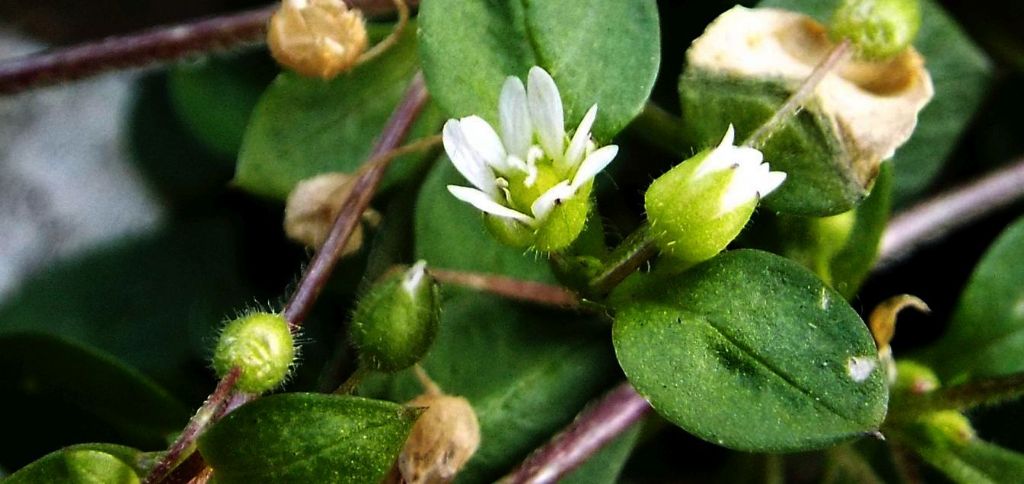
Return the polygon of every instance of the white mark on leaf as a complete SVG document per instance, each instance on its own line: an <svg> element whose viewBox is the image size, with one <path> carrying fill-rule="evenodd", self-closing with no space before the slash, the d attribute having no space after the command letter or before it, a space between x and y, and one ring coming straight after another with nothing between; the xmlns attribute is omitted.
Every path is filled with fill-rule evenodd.
<svg viewBox="0 0 1024 484"><path fill-rule="evenodd" d="M848 374L854 381L859 383L864 381L869 377L876 367L877 364L873 356L856 356L850 358L847 364Z"/></svg>

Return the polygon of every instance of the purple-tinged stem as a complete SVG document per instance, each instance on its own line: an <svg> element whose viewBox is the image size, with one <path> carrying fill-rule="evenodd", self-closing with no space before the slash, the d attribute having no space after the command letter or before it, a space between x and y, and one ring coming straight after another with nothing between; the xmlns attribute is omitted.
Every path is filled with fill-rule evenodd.
<svg viewBox="0 0 1024 484"><path fill-rule="evenodd" d="M167 476L169 472L187 450L193 446L196 440L214 420L215 416L221 413L221 409L226 405L233 392L235 384L240 376L240 368L234 367L220 381L214 391L199 409L166 453L143 480L143 484L150 484L159 482Z"/></svg>
<svg viewBox="0 0 1024 484"><path fill-rule="evenodd" d="M952 232L976 221L988 214L1024 198L1024 158L976 180L927 200L899 214L892 219L883 235L876 270L885 268L926 244L939 239Z"/></svg>
<svg viewBox="0 0 1024 484"><path fill-rule="evenodd" d="M500 481L504 484L514 484L527 483L535 484L556 482L563 476L577 468L595 453L652 411L646 400L638 394L627 381L619 385L594 405L586 410L572 423L545 445L537 449L517 468Z"/></svg>
<svg viewBox="0 0 1024 484"><path fill-rule="evenodd" d="M329 235L308 266L291 298L284 309L284 317L294 329L301 326L330 276L343 250L372 199L392 159L388 157L364 166L354 183L354 188L337 215ZM421 72L417 73L407 89L404 98L392 114L370 156L374 158L395 149L407 135L414 121L425 106L428 96Z"/></svg>
<svg viewBox="0 0 1024 484"><path fill-rule="evenodd" d="M577 308L580 304L580 297L572 291L561 286L512 278L491 274L457 271L442 269L430 268L429 273L440 282L457 285L494 294L511 299L544 305L566 308Z"/></svg>
<svg viewBox="0 0 1024 484"><path fill-rule="evenodd" d="M262 8L174 25L155 28L141 32L39 53L0 62L0 94L10 94L38 87L86 78L100 73L167 63L212 52L262 44L265 40L266 26L271 16L278 7L277 3ZM347 5L360 9L369 16L387 15L395 11L393 0L346 0ZM414 7L419 1L409 0L409 4Z"/></svg>

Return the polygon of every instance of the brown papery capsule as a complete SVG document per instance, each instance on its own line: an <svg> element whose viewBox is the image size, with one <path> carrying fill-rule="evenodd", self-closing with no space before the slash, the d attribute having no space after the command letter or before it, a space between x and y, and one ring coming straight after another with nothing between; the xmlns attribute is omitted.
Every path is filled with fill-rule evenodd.
<svg viewBox="0 0 1024 484"><path fill-rule="evenodd" d="M344 173L325 173L298 183L289 195L286 203L284 227L289 238L312 248L319 248L325 241L342 206L352 190L355 177ZM363 241L363 227L357 224L341 256L353 254L361 248ZM364 214L363 221L373 226L379 222L381 216L371 209Z"/></svg>
<svg viewBox="0 0 1024 484"><path fill-rule="evenodd" d="M305 76L330 79L354 66L367 47L368 41L364 18L359 10L351 9L341 0L284 0L280 8L275 12L270 21L267 41L272 55L278 63Z"/></svg>
<svg viewBox="0 0 1024 484"><path fill-rule="evenodd" d="M479 424L474 410L465 398L444 394L429 378L418 365L415 370L426 390L423 394L408 402L407 406L425 408L414 426L398 459L398 467L404 481L409 484L434 484L451 482L459 471L469 460L478 448L480 440Z"/></svg>

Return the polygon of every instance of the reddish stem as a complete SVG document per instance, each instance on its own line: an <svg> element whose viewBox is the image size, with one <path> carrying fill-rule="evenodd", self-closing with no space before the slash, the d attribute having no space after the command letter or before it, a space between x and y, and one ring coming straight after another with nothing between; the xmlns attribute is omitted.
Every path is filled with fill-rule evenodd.
<svg viewBox="0 0 1024 484"><path fill-rule="evenodd" d="M517 468L500 481L509 484L532 483L553 483L578 467L599 450L653 410L646 400L638 394L627 381L618 386L594 405L586 410L572 423L545 445L539 448Z"/></svg>
<svg viewBox="0 0 1024 484"><path fill-rule="evenodd" d="M308 266L284 311L284 317L294 328L302 325L331 274L344 248L370 202L392 158L386 157L364 167L354 183L354 188L337 215L329 235ZM370 156L374 158L398 147L410 130L413 122L425 106L428 96L421 73L417 73L407 89L402 101L392 114Z"/></svg>
<svg viewBox="0 0 1024 484"><path fill-rule="evenodd" d="M440 282L459 285L513 299L545 305L567 308L577 308L580 304L580 298L576 293L564 287L532 281L527 281L498 275L430 268L429 272Z"/></svg>
<svg viewBox="0 0 1024 484"><path fill-rule="evenodd" d="M141 32L17 58L0 63L0 94L10 94L33 88L84 78L105 72L165 63L218 50L225 50L261 44L264 40L267 22L278 7L276 3L258 9L174 25L155 28ZM349 5L362 10L369 16L387 15L395 11L393 0L346 0ZM419 1L409 0L408 4L415 6Z"/></svg>
<svg viewBox="0 0 1024 484"><path fill-rule="evenodd" d="M213 392L200 408L166 453L143 480L143 484L149 484L159 482L166 477L168 473L186 451L192 447L196 440L214 420L228 402L240 374L239 368L235 367L222 378Z"/></svg>

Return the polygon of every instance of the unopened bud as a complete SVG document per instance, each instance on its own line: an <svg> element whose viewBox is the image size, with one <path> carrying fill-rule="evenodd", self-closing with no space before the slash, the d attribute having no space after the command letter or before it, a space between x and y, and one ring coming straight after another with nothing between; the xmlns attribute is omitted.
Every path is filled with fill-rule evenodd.
<svg viewBox="0 0 1024 484"><path fill-rule="evenodd" d="M252 393L263 393L280 385L287 376L295 356L294 340L288 325L282 315L278 314L260 312L241 317L232 321L226 326L221 334L212 359L213 366L219 377L223 378L234 368L239 368L240 374L235 386L240 390Z"/></svg>
<svg viewBox="0 0 1024 484"><path fill-rule="evenodd" d="M769 171L768 163L762 163L762 153L754 148L733 146L734 131L731 125L719 147L703 151L678 165L654 181L645 193L645 206L652 236L665 257L682 267L687 267L711 258L723 250L739 234L750 218L759 200L779 187L786 178L786 173Z"/></svg>
<svg viewBox="0 0 1024 484"><path fill-rule="evenodd" d="M939 379L933 370L919 363L906 360L900 360L896 365L896 380L892 387L894 393L906 393L914 395L922 395L934 391L940 387L940 383Z"/></svg>
<svg viewBox="0 0 1024 484"><path fill-rule="evenodd" d="M926 433L935 444L948 444L963 445L967 444L976 437L976 433L967 417L955 410L945 410L927 414L919 419Z"/></svg>
<svg viewBox="0 0 1024 484"><path fill-rule="evenodd" d="M267 40L271 53L277 62L305 76L330 79L354 66L367 47L368 39L364 18L359 10L350 10L343 0L285 0L271 18Z"/></svg>
<svg viewBox="0 0 1024 484"><path fill-rule="evenodd" d="M426 271L425 262L420 261L407 271L389 276L370 289L357 305L351 331L353 342L358 350L361 363L364 368L387 372L399 371L416 363L426 354L436 335L438 328L439 304L436 283Z"/></svg>
<svg viewBox="0 0 1024 484"><path fill-rule="evenodd" d="M408 402L406 406L424 408L423 412L415 424L399 457L398 466L404 481L409 484L428 484L450 482L476 451L480 442L480 428L474 409L465 398L443 394L421 369L418 373L427 388L425 393Z"/></svg>
<svg viewBox="0 0 1024 484"><path fill-rule="evenodd" d="M298 183L288 197L285 210L284 228L289 238L312 248L319 248L325 241L342 206L352 192L354 177L344 173L325 173ZM364 232L361 224L355 227L341 255L346 256L355 253L363 246ZM363 221L373 226L379 222L381 216L370 208L363 216Z"/></svg>
<svg viewBox="0 0 1024 484"><path fill-rule="evenodd" d="M890 58L906 49L913 41L920 27L921 21L920 6L918 0L844 0L833 15L830 27L830 35L834 40L848 39L852 42L858 55L863 58L873 60L881 60Z"/></svg>

